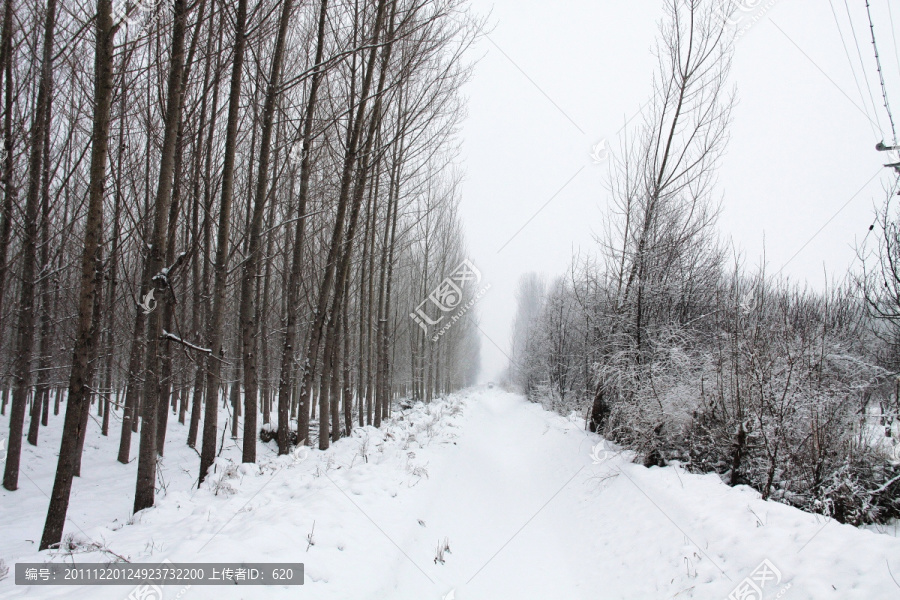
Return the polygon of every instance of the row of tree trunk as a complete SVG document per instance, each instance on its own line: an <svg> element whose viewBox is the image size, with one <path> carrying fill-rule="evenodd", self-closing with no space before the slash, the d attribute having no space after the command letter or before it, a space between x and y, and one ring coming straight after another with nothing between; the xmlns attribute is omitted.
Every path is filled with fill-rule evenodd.
<svg viewBox="0 0 900 600"><path fill-rule="evenodd" d="M59 544L95 405L102 436L119 425L119 463L132 461L132 434L139 432L134 511L154 506L159 459L164 453L171 412L186 429L185 443L200 449L199 481L203 482L221 450L220 402L246 462L256 462L260 417L282 454L315 436L321 450L359 426L380 425L400 395L427 400L472 382L477 345L474 322L465 316L440 338L431 339L408 315L448 273L427 266L453 267L463 256L464 243L456 211L459 177L453 169L455 125L463 112L459 89L470 68L461 57L478 27L453 16L462 7L454 2L395 0L322 0L307 4L172 0L149 8L97 0L96 6L58 13L55 0L31 7L5 0L0 55L4 153L0 175L0 315L2 412L9 402L9 450L2 481L7 490L17 490L26 414L31 413L27 441L36 445L55 388L54 415L66 407L58 464L40 548ZM19 45L33 34L41 33L41 53L31 58Z"/></svg>

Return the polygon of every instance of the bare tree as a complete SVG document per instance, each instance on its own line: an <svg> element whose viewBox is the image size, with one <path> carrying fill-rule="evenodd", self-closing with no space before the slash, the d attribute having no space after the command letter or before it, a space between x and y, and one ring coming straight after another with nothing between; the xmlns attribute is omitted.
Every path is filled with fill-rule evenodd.
<svg viewBox="0 0 900 600"><path fill-rule="evenodd" d="M93 130L91 144L90 187L87 218L81 264L77 333L69 382L64 430L49 508L39 549L45 549L60 543L68 506L76 458L75 454L82 429L86 424L83 418L83 405L89 401L88 387L92 374L89 360L94 340L93 308L98 292L95 274L97 267L95 263L101 235L104 186L106 177L110 113L113 87L113 49L116 30L112 21L112 8L110 0L98 0L95 21L94 103Z"/></svg>
<svg viewBox="0 0 900 600"><path fill-rule="evenodd" d="M244 54L246 43L246 30L247 0L239 0L236 16L234 54L232 68L223 169L216 256L214 270L213 307L209 325L209 335L211 354L207 364L206 399L199 479L202 483L214 460L217 428L217 412L220 383L221 362L224 358L222 335L226 297L227 270L231 216L231 207L233 196L235 158Z"/></svg>

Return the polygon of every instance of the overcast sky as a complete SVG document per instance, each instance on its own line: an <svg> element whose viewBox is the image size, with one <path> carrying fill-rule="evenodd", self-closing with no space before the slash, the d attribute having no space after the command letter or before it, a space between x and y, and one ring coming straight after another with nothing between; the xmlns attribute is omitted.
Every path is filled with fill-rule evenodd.
<svg viewBox="0 0 900 600"><path fill-rule="evenodd" d="M592 147L605 138L613 152L622 141L620 130L647 100L655 61L651 51L662 14L662 0L568 0L561 2L525 0L473 0L473 10L490 18L489 34L475 48L480 60L466 89L469 114L463 129L463 159L466 173L461 206L471 258L493 286L477 307L483 333L481 381L495 380L506 366L517 279L529 270L546 274L549 280L566 272L574 252L595 252L591 233L598 231L608 203L608 164L596 165L590 156ZM738 95L730 143L718 179L724 207L718 226L722 236L733 241L751 265L761 262L764 249L767 269L820 288L825 277L844 274L854 261L856 242L865 235L892 175L881 166L888 157L873 150L876 141L893 139L882 102L864 2L851 0L849 19L843 0L832 0L840 30L828 0L743 0L745 7L755 7L741 23L732 76ZM878 45L888 79L888 94L900 99L898 53L886 0L871 0ZM894 20L900 28L900 5L893 7Z"/></svg>

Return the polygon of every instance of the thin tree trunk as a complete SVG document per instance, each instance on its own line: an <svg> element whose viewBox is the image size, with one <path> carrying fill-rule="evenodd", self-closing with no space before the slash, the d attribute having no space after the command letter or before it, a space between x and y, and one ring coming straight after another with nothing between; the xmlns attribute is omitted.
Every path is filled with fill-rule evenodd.
<svg viewBox="0 0 900 600"><path fill-rule="evenodd" d="M399 191L399 172L393 181L393 212L391 220L391 232L388 257L388 268L386 276L385 310L381 335L382 368L382 391L379 395L377 412L382 418L389 418L391 409L390 404L392 393L392 388L390 376L391 371L388 353L387 319L391 309L392 289L392 279L394 260L394 251L396 244L396 231L398 215ZM402 159L404 137L401 136L398 156ZM398 170L402 160L397 160Z"/></svg>
<svg viewBox="0 0 900 600"><path fill-rule="evenodd" d="M108 436L109 424L110 396L115 389L114 364L115 336L114 332L115 322L115 304L118 282L118 261L121 214L121 208L124 201L122 191L122 171L124 136L124 127L120 125L119 134L119 147L117 151L117 163L115 183L115 205L113 219L113 229L109 259L107 299L106 303L107 311L106 337L105 346L107 353L105 371L107 383L105 393L106 408L104 415L101 432L103 436ZM124 114L124 107L125 87L120 92L122 99L119 106Z"/></svg>
<svg viewBox="0 0 900 600"><path fill-rule="evenodd" d="M150 275L151 288L161 294L160 302L171 302L170 276L175 265L164 265L169 212L172 194L178 128L181 120L186 10L186 0L174 0L174 16L172 34L172 44L166 103L165 126L159 173L159 179L154 211L153 236L145 266L145 273ZM160 341L164 310L154 310L148 315L146 365L145 372L140 445L134 507L134 513L153 506L155 493L157 453L157 409L163 384L160 371ZM161 271L166 266L168 272Z"/></svg>
<svg viewBox="0 0 900 600"><path fill-rule="evenodd" d="M132 342L129 355L128 369L125 384L125 395L123 407L123 417L121 429L117 461L123 464L129 464L132 434L136 432L139 419L139 408L141 389L140 378L144 352L144 338L146 323L146 315L143 309L136 305L134 323L132 331ZM127 99L127 87L123 87L120 93L119 112L120 123L119 138L121 151L124 145L125 112ZM140 283L139 290L148 289L150 282L145 273ZM121 71L125 71L127 64L127 53L122 52ZM149 136L145 151L149 158ZM144 216L148 215L146 210Z"/></svg>
<svg viewBox="0 0 900 600"><path fill-rule="evenodd" d="M240 101L241 81L246 41L246 26L247 0L238 0L235 25L235 45L229 101L223 168L221 200L214 272L213 307L209 327L209 339L212 352L208 360L205 409L199 481L203 481L209 468L213 464L216 452L218 397L220 385L221 362L224 358L222 338L222 329L226 300L227 266L229 251L230 221L234 183L234 169Z"/></svg>
<svg viewBox="0 0 900 600"><path fill-rule="evenodd" d="M353 398L353 387L351 377L350 350L350 331L348 322L349 310L346 302L342 318L343 334L343 391L342 395L344 411L345 429L346 435L351 435L353 424L352 414Z"/></svg>
<svg viewBox="0 0 900 600"><path fill-rule="evenodd" d="M299 189L298 194L298 215L295 227L294 243L287 289L288 306L284 339L281 356L278 395L278 440L279 454L289 453L290 445L289 427L291 396L294 385L292 369L298 322L298 311L293 310L300 298L300 280L303 264L303 251L306 210L311 170L310 159L313 136L312 122L315 112L318 88L322 72L320 65L322 61L328 0L321 0L318 22L316 48L314 65L304 117ZM298 443L308 444L309 428L309 418L308 395L301 401L302 394L294 394L298 401ZM310 370L315 367L306 364L304 370Z"/></svg>
<svg viewBox="0 0 900 600"><path fill-rule="evenodd" d="M41 178L41 215L40 274L39 294L41 308L40 319L40 337L37 384L35 387L31 418L29 425L28 442L35 447L38 442L39 426L43 418L43 425L47 426L47 392L49 385L47 381L52 363L51 324L51 312L49 288L50 275L49 226L51 214L49 193L50 131L51 120L50 111L47 111L44 132L44 142Z"/></svg>
<svg viewBox="0 0 900 600"><path fill-rule="evenodd" d="M111 0L97 0L96 30L94 110L88 209L82 258L76 337L69 386L64 427L57 468L46 521L39 548L43 550L60 543L66 516L73 474L74 453L82 424L82 405L87 403L87 386L91 378L89 362L90 350L94 343L92 322L93 306L96 296L95 261L102 228L102 204L107 161L110 111L113 81L112 75L114 38ZM48 55L53 49L47 47Z"/></svg>
<svg viewBox="0 0 900 600"><path fill-rule="evenodd" d="M8 252L12 228L13 209L16 199L16 192L13 180L14 162L12 123L14 94L12 78L13 46L12 42L14 13L12 0L4 0L4 11L2 35L0 39L0 74L5 82L3 133L3 163L2 184L4 196L1 214L2 222L0 226L0 319L2 319L2 311L5 286L9 269ZM0 336L4 333L0 324Z"/></svg>
<svg viewBox="0 0 900 600"><path fill-rule="evenodd" d="M36 108L31 130L28 185L24 215L22 250L22 264L16 346L13 365L14 380L13 397L10 415L10 430L4 474L3 485L7 490L13 491L17 489L26 403L31 382L31 368L35 323L35 284L42 163L44 155L45 129L49 120L52 80L52 59L56 12L56 0L48 0L43 39L43 48L40 70L41 74Z"/></svg>
<svg viewBox="0 0 900 600"><path fill-rule="evenodd" d="M198 8L196 21L189 51L181 72L179 116L176 135L171 198L169 209L165 265L172 265L175 261L178 217L181 209L181 183L184 165L184 150L185 146L184 123L180 115L183 110L184 94L188 84L205 14L206 0L201 0ZM160 394L157 413L157 434L156 447L159 455L163 457L169 411L168 401L172 388L173 365L172 344L168 339L160 343L161 360ZM170 289L168 296L170 301L163 303L163 329L168 332L172 332L175 315L175 308Z"/></svg>
<svg viewBox="0 0 900 600"><path fill-rule="evenodd" d="M90 420L90 405L93 399L99 399L94 381L98 378L96 366L101 343L100 329L102 304L102 283L104 274L103 261L102 229L98 242L95 260L95 296L92 311L90 339L94 340L89 350L88 362L89 366L88 391L88 398L84 405L82 420L73 461L73 474L80 477L83 452L86 437L86 433Z"/></svg>
<svg viewBox="0 0 900 600"><path fill-rule="evenodd" d="M279 21L279 26L264 103L263 119L255 197L249 233L248 253L244 265L240 304L240 318L244 383L245 420L242 461L246 463L256 461L257 420L258 405L257 340L259 328L259 315L253 299L260 258L260 239L268 189L271 148L275 111L279 95L284 51L293 4L293 0L283 0L282 10Z"/></svg>
<svg viewBox="0 0 900 600"><path fill-rule="evenodd" d="M204 302L197 302L201 307L201 315L197 325L198 337L202 326L204 335L209 333L210 317L206 308L210 296L209 281L209 260L211 245L211 214L213 200L212 185L210 180L212 167L212 144L217 118L219 80L217 76L213 82L209 129L206 140L204 190L203 263L201 294ZM205 382L211 362L217 359L207 356L200 356L197 360L197 367L193 390L191 414L187 444L192 448L196 448L202 405L205 389ZM205 68L203 94L201 100L201 130L203 130L209 88L210 66L208 61ZM222 37L225 15L221 10L218 30L216 57L221 54ZM207 55L212 50L212 36L210 34L207 45ZM201 153L198 151L197 170L200 171ZM206 341L209 348L213 348L210 340L207 336ZM195 195L199 195L199 190L195 185Z"/></svg>
<svg viewBox="0 0 900 600"><path fill-rule="evenodd" d="M272 256L274 252L274 235L269 235L266 243L265 266L263 279L261 304L257 310L259 317L259 337L260 341L257 345L260 349L262 361L262 376L260 384L262 403L261 411L263 415L263 424L269 424L269 400L271 389L270 375L269 328L268 312L270 308L270 301L272 270ZM276 203L274 201L269 204L266 227L268 231L275 226ZM276 154L275 169L277 173L280 160L280 150ZM275 146L280 148L280 142L282 135L280 128ZM273 193L277 181L273 181ZM289 179L293 184L293 175ZM291 207L289 201L289 212Z"/></svg>
<svg viewBox="0 0 900 600"><path fill-rule="evenodd" d="M386 289L387 267L390 237L389 232L392 220L391 215L393 195L389 194L381 246L381 253L379 273L379 288L377 308L376 339L377 355L374 412L374 427L380 427L383 414L386 372L386 328L387 322L385 305L386 295ZM415 373L416 369L414 347L411 342L410 355L412 361L411 370L411 376L415 386Z"/></svg>
<svg viewBox="0 0 900 600"><path fill-rule="evenodd" d="M358 348L359 354L357 378L358 408L358 422L360 427L365 426L365 400L363 390L363 382L367 382L370 375L371 360L367 360L370 355L369 350L369 333L371 329L371 309L369 305L367 293L372 280L373 248L371 248L375 217L373 213L378 208L372 205L376 194L373 188L377 186L378 177L375 177L375 186L370 184L366 210L366 221L363 240L363 254L360 270L361 278L358 305L359 309L359 317Z"/></svg>
<svg viewBox="0 0 900 600"><path fill-rule="evenodd" d="M354 169L357 163L358 147L361 135L369 91L374 71L377 47L383 25L384 16L387 0L379 0L373 30L369 60L360 94L360 101L345 154L336 217L326 264L326 269L319 292L315 320L310 331L302 384L300 404L301 416L308 405L320 345L326 322L328 303L335 280L336 263L341 253L344 225ZM327 424L329 407L320 400L320 433L319 448L325 450L328 446ZM308 422L306 431L300 429L297 436L302 439L308 437ZM351 210L351 220L360 212L357 206L355 211Z"/></svg>

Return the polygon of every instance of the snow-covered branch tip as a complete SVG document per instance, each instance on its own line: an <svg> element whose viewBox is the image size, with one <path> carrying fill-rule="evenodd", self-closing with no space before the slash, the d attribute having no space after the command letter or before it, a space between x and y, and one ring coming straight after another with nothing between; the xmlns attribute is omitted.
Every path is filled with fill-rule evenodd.
<svg viewBox="0 0 900 600"><path fill-rule="evenodd" d="M163 330L161 337L163 339L175 342L197 351L208 354L212 353L211 349L202 347L191 343L170 332Z"/></svg>
<svg viewBox="0 0 900 600"><path fill-rule="evenodd" d="M187 252L181 252L176 258L173 264L163 268L150 279L155 283L159 283L163 285L159 286L164 288L169 286L169 276L177 270L187 257Z"/></svg>

